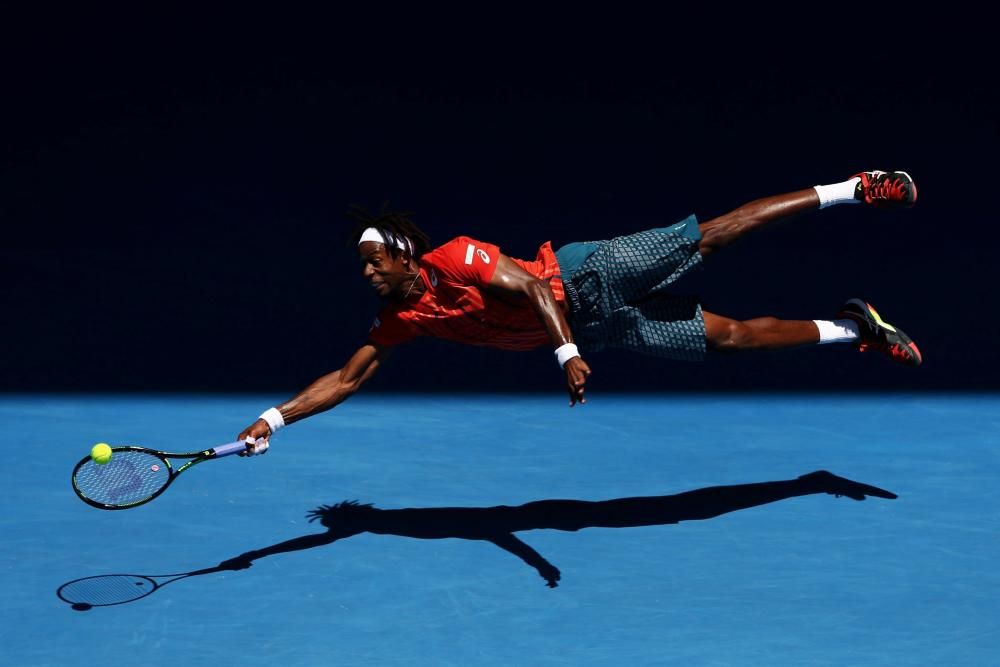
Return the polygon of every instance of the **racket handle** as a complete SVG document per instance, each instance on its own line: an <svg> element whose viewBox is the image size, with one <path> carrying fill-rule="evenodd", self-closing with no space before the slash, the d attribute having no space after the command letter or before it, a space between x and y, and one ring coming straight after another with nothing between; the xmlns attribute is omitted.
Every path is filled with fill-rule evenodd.
<svg viewBox="0 0 1000 667"><path fill-rule="evenodd" d="M246 449L246 442L241 440L215 447L212 451L216 457L221 457L240 453Z"/></svg>

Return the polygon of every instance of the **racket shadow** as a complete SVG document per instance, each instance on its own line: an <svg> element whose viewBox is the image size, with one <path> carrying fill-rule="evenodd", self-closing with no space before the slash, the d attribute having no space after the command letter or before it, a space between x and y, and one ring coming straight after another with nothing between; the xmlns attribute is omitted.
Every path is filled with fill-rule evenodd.
<svg viewBox="0 0 1000 667"><path fill-rule="evenodd" d="M79 611L137 601L174 581L220 572L247 569L260 558L328 545L340 540L366 533L424 539L456 538L489 542L512 554L537 571L549 587L556 587L561 577L559 569L514 534L522 531L550 529L575 532L585 528L620 528L674 524L684 521L711 519L724 514L797 497L816 494L844 496L860 501L870 496L894 500L896 495L880 488L836 476L826 471L818 471L790 480L709 487L672 495L635 497L598 501L564 500L540 500L517 506L380 509L353 501L321 506L307 514L310 521L318 521L328 530L324 533L305 535L241 554L212 567L174 575L104 575L73 580L58 588L57 596Z"/></svg>
<svg viewBox="0 0 1000 667"><path fill-rule="evenodd" d="M181 579L224 571L230 568L216 566L184 573L160 575L116 574L90 576L66 582L57 589L57 596L77 611L88 611L94 607L118 605L136 601L150 595L164 586Z"/></svg>

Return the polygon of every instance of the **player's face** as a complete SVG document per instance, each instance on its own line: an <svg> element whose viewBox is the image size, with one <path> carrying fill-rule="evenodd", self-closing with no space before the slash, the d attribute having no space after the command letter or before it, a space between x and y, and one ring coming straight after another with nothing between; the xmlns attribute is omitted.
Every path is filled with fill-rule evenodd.
<svg viewBox="0 0 1000 667"><path fill-rule="evenodd" d="M359 252L362 263L362 275L380 298L385 298L403 293L403 289L413 277L408 264L402 253L394 259L386 250L383 244L372 241L367 241L359 245Z"/></svg>

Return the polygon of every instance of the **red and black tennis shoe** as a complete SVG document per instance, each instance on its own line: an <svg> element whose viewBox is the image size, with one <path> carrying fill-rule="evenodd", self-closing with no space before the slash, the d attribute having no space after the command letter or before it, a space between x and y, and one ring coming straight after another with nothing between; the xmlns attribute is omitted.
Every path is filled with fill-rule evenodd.
<svg viewBox="0 0 1000 667"><path fill-rule="evenodd" d="M858 324L860 337L857 347L862 352L872 350L882 353L895 362L908 366L918 367L922 362L922 356L916 344L901 330L883 321L877 312L871 305L860 299L851 299L843 307L838 315L839 318L849 318Z"/></svg>
<svg viewBox="0 0 1000 667"><path fill-rule="evenodd" d="M854 195L855 199L872 206L882 208L908 208L914 205L917 199L917 189L913 180L906 172L898 171L887 172L875 170L858 173L851 177L861 179L856 186Z"/></svg>

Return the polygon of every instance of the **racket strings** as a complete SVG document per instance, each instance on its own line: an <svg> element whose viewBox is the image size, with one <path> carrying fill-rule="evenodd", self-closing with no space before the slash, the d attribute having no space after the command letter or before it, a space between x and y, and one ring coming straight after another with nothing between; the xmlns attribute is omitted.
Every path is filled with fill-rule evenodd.
<svg viewBox="0 0 1000 667"><path fill-rule="evenodd" d="M101 465L89 460L77 471L74 479L77 489L86 497L96 502L111 506L127 506L144 500L155 494L170 481L170 466L158 457L145 452L125 451L115 451L110 462Z"/></svg>
<svg viewBox="0 0 1000 667"><path fill-rule="evenodd" d="M120 604L141 598L155 590L156 583L142 576L132 575L104 575L78 580L64 585L59 591L59 597L68 602L74 604L84 603L93 606Z"/></svg>

